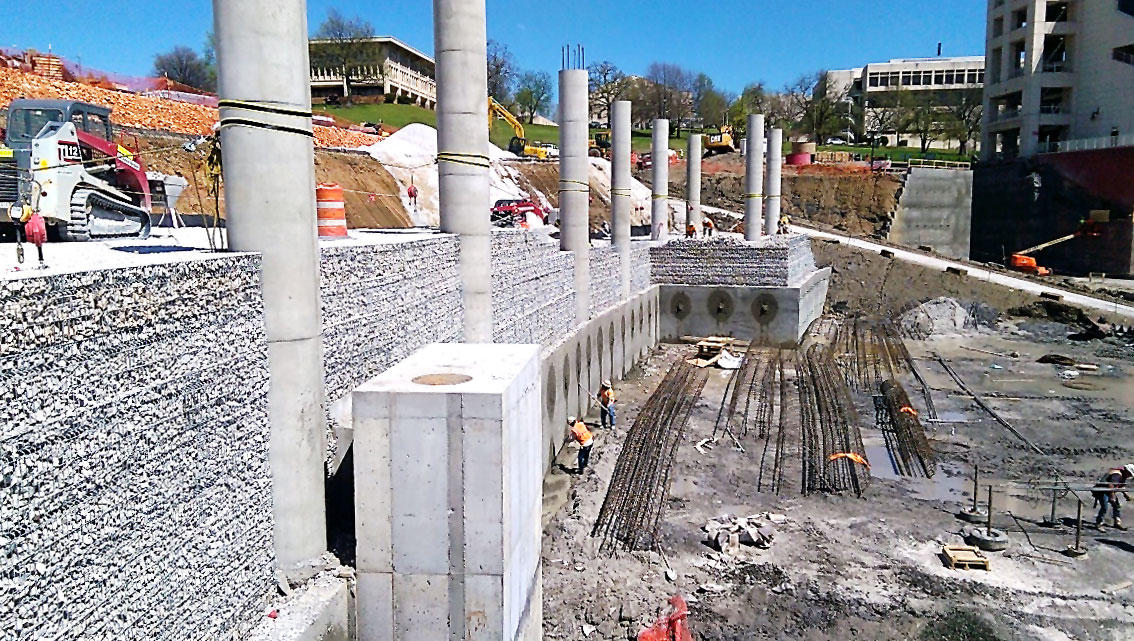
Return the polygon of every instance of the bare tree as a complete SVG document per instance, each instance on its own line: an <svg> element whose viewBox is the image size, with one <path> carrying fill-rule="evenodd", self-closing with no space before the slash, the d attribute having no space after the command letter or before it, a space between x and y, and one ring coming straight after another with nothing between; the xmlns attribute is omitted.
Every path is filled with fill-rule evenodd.
<svg viewBox="0 0 1134 641"><path fill-rule="evenodd" d="M527 114L529 124L533 122L535 115L549 106L552 93L552 81L549 73L541 71L542 72L526 72L519 77L516 100L522 112Z"/></svg>
<svg viewBox="0 0 1134 641"><path fill-rule="evenodd" d="M822 143L828 136L839 132L848 126L847 89L828 82L826 71L822 71L812 74L805 74L785 88L790 116L799 130L810 135L815 142Z"/></svg>
<svg viewBox="0 0 1134 641"><path fill-rule="evenodd" d="M335 9L330 9L324 22L320 25L310 46L310 55L313 63L342 72L344 97L349 105L351 94L351 84L353 80L372 79L376 77L367 63L377 62L378 48L372 40L374 36L374 29L372 24L358 16L348 19Z"/></svg>
<svg viewBox="0 0 1134 641"><path fill-rule="evenodd" d="M511 100L512 88L517 76L517 71L514 57L506 45L494 40L487 40L487 64L488 94L502 104L509 104Z"/></svg>
<svg viewBox="0 0 1134 641"><path fill-rule="evenodd" d="M680 66L672 63L660 63L656 62L649 65L647 73L648 89L645 93L645 98L658 118L668 118L671 122L671 131L675 137L679 136L683 121L688 120L693 114L692 88L693 80L692 74Z"/></svg>
<svg viewBox="0 0 1134 641"><path fill-rule="evenodd" d="M626 98L630 83L624 73L613 63L608 60L588 65L590 100L590 110L597 116L605 120L609 126L611 106L615 102Z"/></svg>
<svg viewBox="0 0 1134 641"><path fill-rule="evenodd" d="M901 127L898 132L911 134L918 137L922 154L927 152L931 143L939 139L946 132L948 114L947 109L942 108L931 92L911 92L907 98L901 102Z"/></svg>
<svg viewBox="0 0 1134 641"><path fill-rule="evenodd" d="M189 47L177 46L169 52L155 56L153 64L153 75L167 78L173 81L196 88L206 90L212 90L213 86L210 76L209 67L205 60Z"/></svg>
<svg viewBox="0 0 1134 641"><path fill-rule="evenodd" d="M981 129L983 117L983 91L977 87L961 91L952 105L948 109L950 118L949 135L960 142L960 154L965 155L968 150L968 143L974 140Z"/></svg>

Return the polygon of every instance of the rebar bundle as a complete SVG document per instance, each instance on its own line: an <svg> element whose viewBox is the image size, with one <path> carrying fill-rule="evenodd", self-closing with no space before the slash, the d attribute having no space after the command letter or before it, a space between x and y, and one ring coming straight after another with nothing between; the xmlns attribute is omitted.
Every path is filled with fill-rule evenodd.
<svg viewBox="0 0 1134 641"><path fill-rule="evenodd" d="M707 371L693 366L680 358L669 370L655 391L647 401L628 432L615 466L610 485L591 535L602 538L601 549L607 553L619 548L627 550L648 550L657 547L657 532L663 507L669 491L670 471L678 448L683 438L690 411L702 392L707 380Z"/></svg>
<svg viewBox="0 0 1134 641"><path fill-rule="evenodd" d="M935 457L924 430L906 392L899 382L891 380L881 383L882 412L878 416L878 426L883 433L890 457L897 473L904 476L923 476L931 479L936 470Z"/></svg>
<svg viewBox="0 0 1134 641"><path fill-rule="evenodd" d="M809 348L799 362L799 389L802 435L801 449L802 469L802 493L852 491L860 497L870 480L869 463L866 458L849 391L829 351L816 345Z"/></svg>

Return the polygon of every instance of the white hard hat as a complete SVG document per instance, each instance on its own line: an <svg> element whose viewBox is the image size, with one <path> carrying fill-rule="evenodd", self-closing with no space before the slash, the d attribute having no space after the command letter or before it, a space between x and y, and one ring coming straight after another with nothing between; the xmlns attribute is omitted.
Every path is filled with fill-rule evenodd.
<svg viewBox="0 0 1134 641"><path fill-rule="evenodd" d="M609 388L613 385L611 385L611 381L609 379L602 381L602 385L605 387Z"/></svg>
<svg viewBox="0 0 1134 641"><path fill-rule="evenodd" d="M1124 469L1128 475L1134 476L1134 463L1130 464L1125 464Z"/></svg>
<svg viewBox="0 0 1134 641"><path fill-rule="evenodd" d="M567 419L567 423L571 425L573 425L577 422L577 418L574 416L569 416Z"/></svg>

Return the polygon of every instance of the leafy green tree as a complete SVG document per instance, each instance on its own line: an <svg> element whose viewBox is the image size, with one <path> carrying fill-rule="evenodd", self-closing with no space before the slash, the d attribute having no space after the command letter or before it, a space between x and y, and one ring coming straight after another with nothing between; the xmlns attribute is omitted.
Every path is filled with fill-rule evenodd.
<svg viewBox="0 0 1134 641"><path fill-rule="evenodd" d="M552 81L549 73L542 71L538 72L525 72L519 77L516 101L521 109L521 113L526 113L529 124L533 122L535 116L549 106L552 93Z"/></svg>
<svg viewBox="0 0 1134 641"><path fill-rule="evenodd" d="M352 81L373 78L366 63L376 63L379 52L378 45L372 41L375 32L372 24L360 17L347 18L335 9L330 9L326 19L320 26L310 47L311 61L316 64L341 71L343 80L343 90L346 103L350 103Z"/></svg>

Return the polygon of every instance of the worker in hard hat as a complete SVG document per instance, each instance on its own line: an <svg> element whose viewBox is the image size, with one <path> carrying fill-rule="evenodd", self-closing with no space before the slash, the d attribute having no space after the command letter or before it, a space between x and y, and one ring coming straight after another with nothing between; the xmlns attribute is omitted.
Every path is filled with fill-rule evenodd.
<svg viewBox="0 0 1134 641"><path fill-rule="evenodd" d="M708 238L712 236L714 232L714 223L708 216L704 216L702 223L702 237Z"/></svg>
<svg viewBox="0 0 1134 641"><path fill-rule="evenodd" d="M1128 464L1124 466L1108 470L1095 484L1092 494L1099 509L1095 522L1096 528L1100 531L1104 531L1103 521L1109 506L1113 519L1113 524L1116 529L1123 530L1127 529L1121 522L1118 495L1120 491L1126 500L1130 501L1130 495L1125 489L1129 480L1134 477L1134 464Z"/></svg>
<svg viewBox="0 0 1134 641"><path fill-rule="evenodd" d="M582 474L588 464L591 450L593 446L593 436L583 421L571 415L567 420L570 430L572 436L579 445L577 474Z"/></svg>
<svg viewBox="0 0 1134 641"><path fill-rule="evenodd" d="M610 380L603 380L597 396L600 404L600 424L605 430L608 426L608 418L609 420L609 427L613 428L615 424L615 395Z"/></svg>
<svg viewBox="0 0 1134 641"><path fill-rule="evenodd" d="M782 214L779 220L777 232L780 235L786 235L790 233L790 217L786 214Z"/></svg>
<svg viewBox="0 0 1134 641"><path fill-rule="evenodd" d="M686 226L686 238L696 238L696 226L692 222L688 222Z"/></svg>

